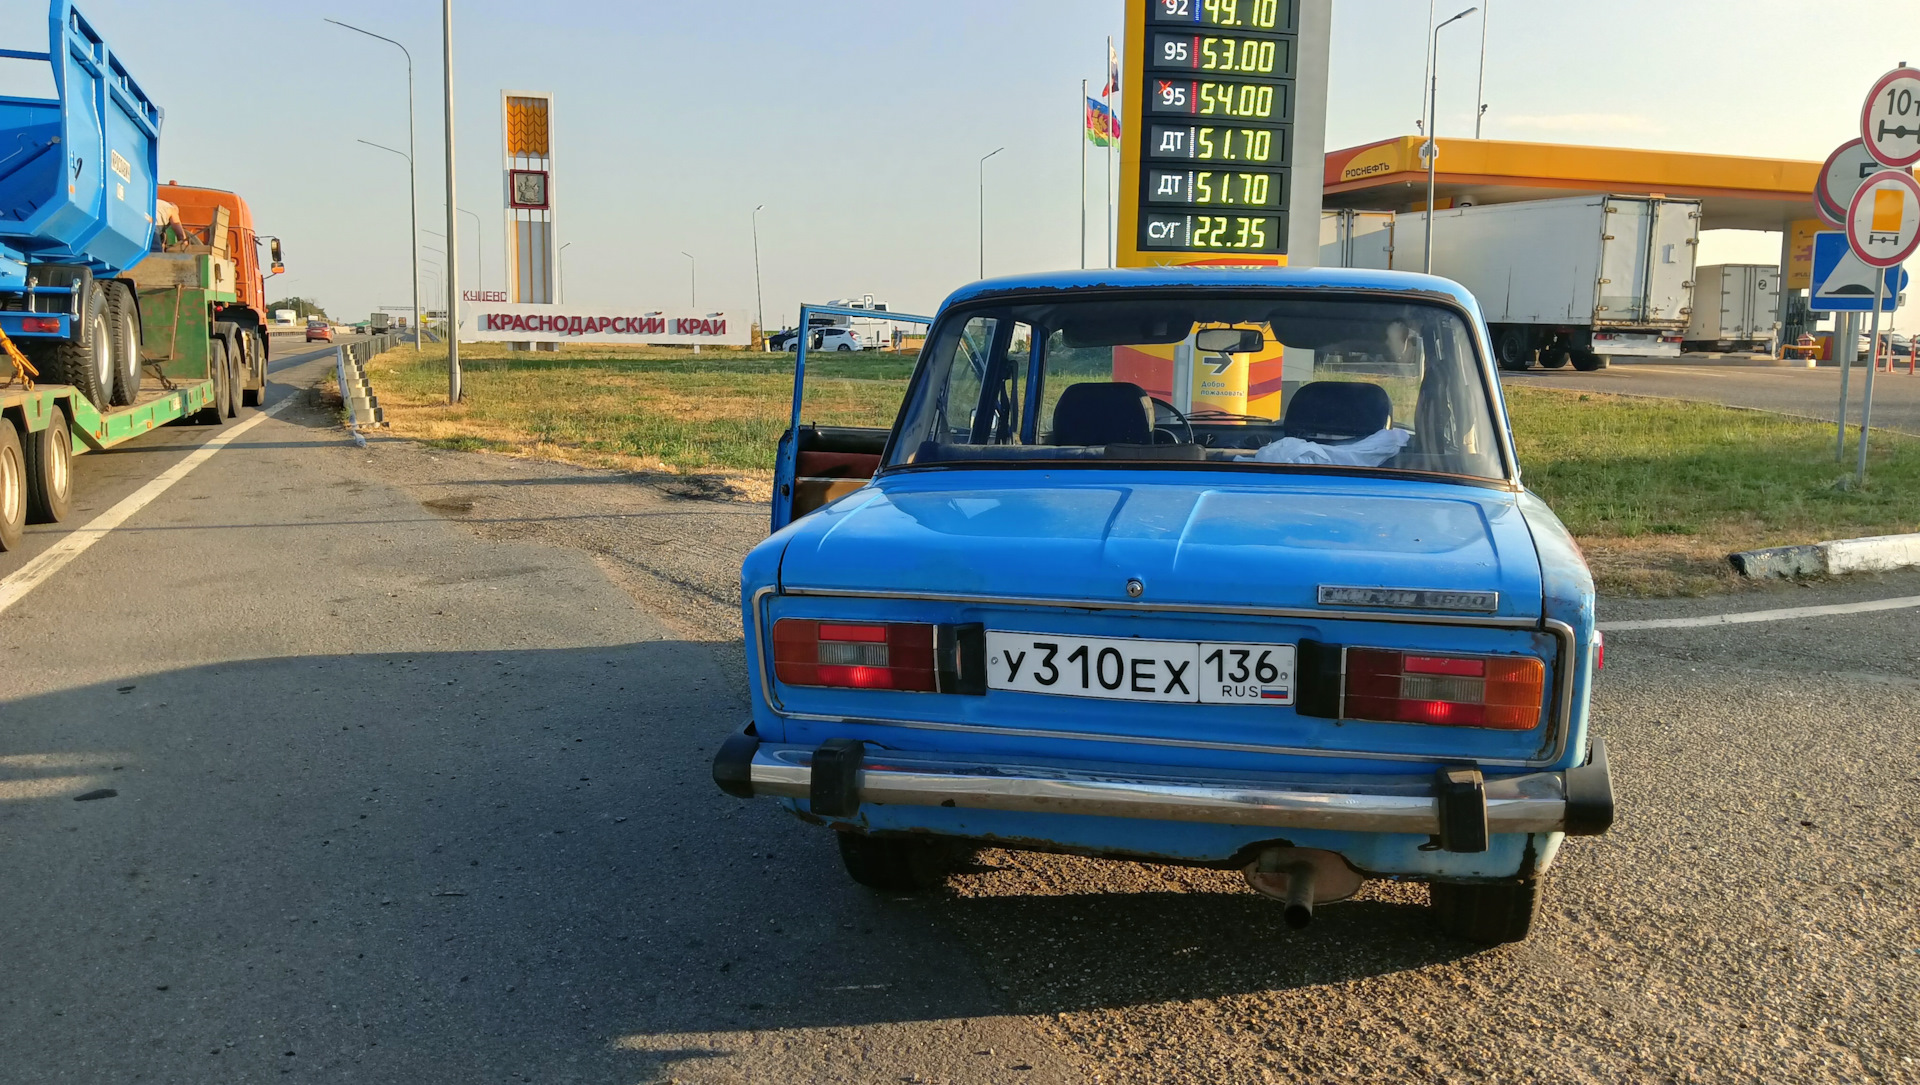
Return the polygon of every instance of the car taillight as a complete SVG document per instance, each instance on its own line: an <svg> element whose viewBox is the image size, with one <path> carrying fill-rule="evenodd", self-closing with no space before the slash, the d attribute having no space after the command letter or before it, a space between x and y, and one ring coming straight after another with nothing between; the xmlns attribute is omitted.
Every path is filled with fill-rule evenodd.
<svg viewBox="0 0 1920 1085"><path fill-rule="evenodd" d="M1422 654L1350 647L1346 653L1343 717L1352 719L1528 731L1537 725L1543 702L1546 670L1541 659L1517 656L1465 656Z"/></svg>
<svg viewBox="0 0 1920 1085"><path fill-rule="evenodd" d="M28 317L23 319L22 324L23 331L38 333L58 333L62 327L59 318L48 318Z"/></svg>
<svg viewBox="0 0 1920 1085"><path fill-rule="evenodd" d="M774 626L774 659L777 678L787 685L931 692L937 690L934 625L907 623L846 623L782 618Z"/></svg>

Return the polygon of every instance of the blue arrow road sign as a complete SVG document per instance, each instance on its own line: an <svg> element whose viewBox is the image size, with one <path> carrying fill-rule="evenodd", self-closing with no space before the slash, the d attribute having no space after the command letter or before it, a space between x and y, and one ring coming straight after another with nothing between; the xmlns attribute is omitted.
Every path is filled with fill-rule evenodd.
<svg viewBox="0 0 1920 1085"><path fill-rule="evenodd" d="M1822 232L1815 235L1812 283L1809 299L1809 309L1816 312L1872 312L1876 271L1852 254L1844 232ZM1901 294L1910 284L1910 277L1903 268L1897 266L1885 269L1881 312L1892 312L1898 308Z"/></svg>

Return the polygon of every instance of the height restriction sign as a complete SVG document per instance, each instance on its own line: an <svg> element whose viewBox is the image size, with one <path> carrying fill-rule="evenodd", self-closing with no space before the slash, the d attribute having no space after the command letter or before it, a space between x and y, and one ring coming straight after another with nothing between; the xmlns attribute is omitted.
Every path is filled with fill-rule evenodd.
<svg viewBox="0 0 1920 1085"><path fill-rule="evenodd" d="M1920 70L1903 67L1883 75L1870 93L1862 112L1862 139L1873 157L1889 167L1904 168L1920 162Z"/></svg>
<svg viewBox="0 0 1920 1085"><path fill-rule="evenodd" d="M1285 265L1288 252L1318 253L1331 0L1128 0L1126 49L1122 61L1122 131L1132 133L1122 146L1117 261L1123 266L1211 264Z"/></svg>

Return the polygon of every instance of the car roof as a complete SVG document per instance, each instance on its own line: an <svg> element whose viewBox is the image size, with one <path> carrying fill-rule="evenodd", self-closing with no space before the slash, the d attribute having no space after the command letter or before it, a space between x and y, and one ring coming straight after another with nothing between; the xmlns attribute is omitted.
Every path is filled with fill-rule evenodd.
<svg viewBox="0 0 1920 1085"><path fill-rule="evenodd" d="M1397 294L1428 293L1463 306L1478 318L1479 308L1471 293L1457 282L1437 276L1407 272L1358 269L1189 266L1058 271L997 278L972 283L951 293L941 308L1009 295L1055 293L1063 291L1097 291L1192 287L1296 289L1309 290L1374 291Z"/></svg>

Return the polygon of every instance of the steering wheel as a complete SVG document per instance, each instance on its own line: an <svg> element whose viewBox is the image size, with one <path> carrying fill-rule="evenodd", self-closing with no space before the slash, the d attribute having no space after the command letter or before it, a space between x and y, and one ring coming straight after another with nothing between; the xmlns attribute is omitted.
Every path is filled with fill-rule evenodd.
<svg viewBox="0 0 1920 1085"><path fill-rule="evenodd" d="M1177 421L1183 426L1186 432L1186 438L1184 443L1191 445L1197 443L1191 422L1184 413L1170 403L1150 397L1155 409L1155 427L1156 433L1165 429L1160 414L1162 408L1173 416L1172 420ZM1174 443L1180 443L1176 434Z"/></svg>

